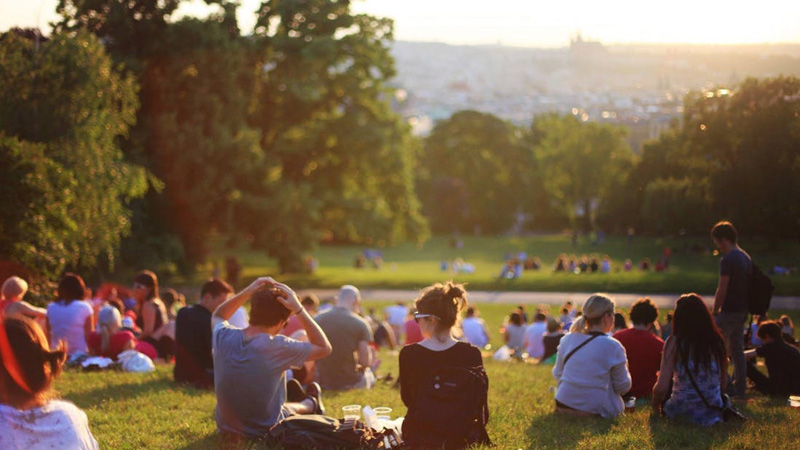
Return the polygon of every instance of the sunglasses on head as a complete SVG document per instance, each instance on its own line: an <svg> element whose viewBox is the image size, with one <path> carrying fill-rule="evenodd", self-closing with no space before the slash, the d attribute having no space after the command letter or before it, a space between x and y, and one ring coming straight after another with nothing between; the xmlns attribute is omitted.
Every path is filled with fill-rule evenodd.
<svg viewBox="0 0 800 450"><path fill-rule="evenodd" d="M420 319L431 317L437 319L438 319L438 317L432 314L414 313L414 318L415 322L419 323Z"/></svg>

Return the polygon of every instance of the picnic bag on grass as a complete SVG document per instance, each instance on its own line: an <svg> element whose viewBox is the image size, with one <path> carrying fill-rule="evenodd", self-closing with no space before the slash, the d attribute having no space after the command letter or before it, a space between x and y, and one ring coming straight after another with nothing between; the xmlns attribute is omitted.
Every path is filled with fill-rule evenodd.
<svg viewBox="0 0 800 450"><path fill-rule="evenodd" d="M375 450L385 448L383 444L384 433L377 433L357 419L352 426L344 426L344 423L334 418L322 415L293 415L274 425L269 432L270 439L284 448L292 450L297 449L333 450L346 449L362 449Z"/></svg>
<svg viewBox="0 0 800 450"><path fill-rule="evenodd" d="M435 370L422 381L414 403L410 406L403 423L403 439L408 448L434 448L459 449L474 444L492 445L485 427L489 419L487 399L488 389L488 378L483 367L448 367Z"/></svg>
<svg viewBox="0 0 800 450"><path fill-rule="evenodd" d="M750 314L759 315L765 315L769 309L771 300L774 290L774 286L770 278L753 262L749 291L749 295L748 310Z"/></svg>

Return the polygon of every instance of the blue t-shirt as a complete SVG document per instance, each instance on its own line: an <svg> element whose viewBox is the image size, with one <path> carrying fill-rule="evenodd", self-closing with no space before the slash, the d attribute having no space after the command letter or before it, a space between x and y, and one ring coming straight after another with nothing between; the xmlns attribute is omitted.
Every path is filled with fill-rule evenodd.
<svg viewBox="0 0 800 450"><path fill-rule="evenodd" d="M737 313L748 312L748 302L752 264L751 259L748 254L743 251L738 249L733 249L722 257L720 263L720 276L729 276L729 282L726 296L721 309L722 312Z"/></svg>
<svg viewBox="0 0 800 450"><path fill-rule="evenodd" d="M220 431L259 437L264 437L273 425L292 414L284 405L286 398L286 379L285 372L288 368L301 366L306 360L311 350L311 343L302 342L280 335L259 334L251 339L246 339L242 330L231 326L228 322L222 322L214 328L213 338L215 386L217 401L215 415L217 426Z"/></svg>

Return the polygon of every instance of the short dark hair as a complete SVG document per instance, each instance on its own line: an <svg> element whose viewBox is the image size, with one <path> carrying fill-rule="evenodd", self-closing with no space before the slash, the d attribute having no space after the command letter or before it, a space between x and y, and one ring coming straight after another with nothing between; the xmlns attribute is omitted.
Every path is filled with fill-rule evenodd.
<svg viewBox="0 0 800 450"><path fill-rule="evenodd" d="M312 307L313 305L314 309L315 309L319 307L320 302L317 296L312 293L310 293L304 296L303 296L301 300L301 304L305 307Z"/></svg>
<svg viewBox="0 0 800 450"><path fill-rule="evenodd" d="M726 239L732 243L737 243L738 235L737 231L733 225L733 224L727 221L721 221L714 225L711 231L711 236L717 240Z"/></svg>
<svg viewBox="0 0 800 450"><path fill-rule="evenodd" d="M66 273L60 280L57 290L57 302L64 302L68 304L75 300L84 300L87 292L85 284L83 280L79 275L72 273Z"/></svg>
<svg viewBox="0 0 800 450"><path fill-rule="evenodd" d="M283 305L277 298L284 293L278 289L270 286L266 286L257 290L251 297L250 325L268 327L276 325L288 319L292 312Z"/></svg>
<svg viewBox="0 0 800 450"><path fill-rule="evenodd" d="M768 336L774 340L778 340L782 339L782 328L780 324L776 321L765 321L758 327L757 336L762 339Z"/></svg>
<svg viewBox="0 0 800 450"><path fill-rule="evenodd" d="M523 325L522 324L522 316L520 313L516 312L512 312L509 317L509 323L519 326Z"/></svg>
<svg viewBox="0 0 800 450"><path fill-rule="evenodd" d="M655 321L658 317L659 312L657 307L653 301L649 298L645 297L637 300L633 305L630 311L630 318L633 324L643 325L647 325Z"/></svg>
<svg viewBox="0 0 800 450"><path fill-rule="evenodd" d="M543 313L541 312L537 312L534 316L534 321L537 322L542 322L547 320L547 316Z"/></svg>
<svg viewBox="0 0 800 450"><path fill-rule="evenodd" d="M212 296L212 297L216 297L222 294L226 294L234 292L233 288L226 282L218 278L212 278L204 283L201 289L201 298L208 294Z"/></svg>

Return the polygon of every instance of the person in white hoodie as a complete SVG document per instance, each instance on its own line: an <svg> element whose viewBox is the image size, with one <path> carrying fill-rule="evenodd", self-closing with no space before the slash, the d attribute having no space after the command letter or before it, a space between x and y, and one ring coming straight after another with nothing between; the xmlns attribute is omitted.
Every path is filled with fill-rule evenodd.
<svg viewBox="0 0 800 450"><path fill-rule="evenodd" d="M558 383L555 398L557 412L583 416L601 416L605 418L612 418L621 415L624 410L624 403L621 395L629 391L632 385L631 375L628 370L625 350L621 343L607 334L613 329L615 303L611 298L603 294L594 294L583 305L583 315L573 325L574 331L563 337L558 348L556 363L552 372Z"/></svg>

